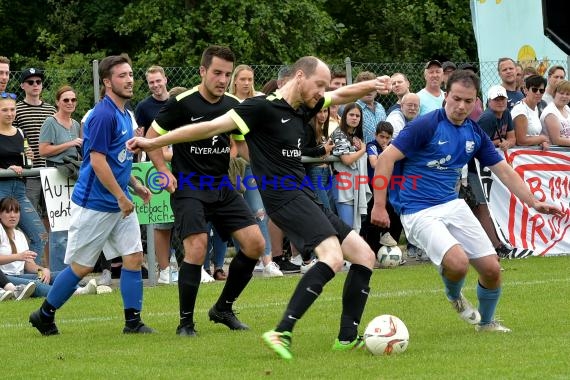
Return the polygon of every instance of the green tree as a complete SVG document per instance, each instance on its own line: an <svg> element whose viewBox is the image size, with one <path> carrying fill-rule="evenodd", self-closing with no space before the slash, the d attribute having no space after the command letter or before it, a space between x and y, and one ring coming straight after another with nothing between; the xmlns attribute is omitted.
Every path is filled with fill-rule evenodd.
<svg viewBox="0 0 570 380"><path fill-rule="evenodd" d="M131 3L125 8L125 12L117 26L117 32L127 36L143 35L146 42L135 55L137 62L147 65L158 62L165 66L186 65L198 65L203 48L211 44L222 44L230 46L236 53L239 62L254 64L279 64L293 61L301 56L309 54L327 54L323 47L329 45L342 34L342 26L336 24L324 9L325 0L304 1L286 0L276 3L271 0L261 0L254 2L246 2L239 0L212 0L196 1L166 0L159 2L152 0L140 0Z"/></svg>

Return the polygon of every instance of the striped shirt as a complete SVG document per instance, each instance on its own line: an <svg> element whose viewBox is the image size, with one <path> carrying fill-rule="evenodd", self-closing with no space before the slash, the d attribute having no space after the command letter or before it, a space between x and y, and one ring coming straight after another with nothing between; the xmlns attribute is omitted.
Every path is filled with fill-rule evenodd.
<svg viewBox="0 0 570 380"><path fill-rule="evenodd" d="M33 150L34 154L33 167L45 167L45 158L42 158L39 153L39 138L41 127L47 117L53 115L56 111L55 107L47 103L43 102L39 105L33 105L29 104L24 101L19 101L16 105L16 115L13 126L22 130L28 140L29 146Z"/></svg>

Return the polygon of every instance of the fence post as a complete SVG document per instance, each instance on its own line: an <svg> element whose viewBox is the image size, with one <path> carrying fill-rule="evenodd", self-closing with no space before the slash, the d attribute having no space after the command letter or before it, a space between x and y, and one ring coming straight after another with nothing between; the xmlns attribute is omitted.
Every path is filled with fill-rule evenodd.
<svg viewBox="0 0 570 380"><path fill-rule="evenodd" d="M352 83L352 68L351 61L350 57L346 57L345 60L345 65L346 75L347 85L353 84Z"/></svg>
<svg viewBox="0 0 570 380"><path fill-rule="evenodd" d="M94 104L96 104L99 100L100 87L99 82L98 67L99 63L98 60L93 60L92 63L93 80L94 98Z"/></svg>

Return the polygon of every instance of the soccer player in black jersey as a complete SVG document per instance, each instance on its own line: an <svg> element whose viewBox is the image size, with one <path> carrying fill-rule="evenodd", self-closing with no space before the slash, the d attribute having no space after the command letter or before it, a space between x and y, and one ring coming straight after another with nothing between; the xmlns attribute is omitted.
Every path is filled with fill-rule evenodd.
<svg viewBox="0 0 570 380"><path fill-rule="evenodd" d="M290 345L293 327L322 292L323 287L343 267L343 257L352 263L344 285L339 333L332 350L349 350L362 347L363 343L357 329L368 297L370 279L376 255L358 234L331 212L323 210L315 200L315 195L308 184L301 160L301 142L304 132L304 125L323 107L351 102L374 90L386 95L390 90L390 79L386 76L340 88L331 92L324 92L330 81L330 71L326 64L314 57L302 57L292 67L292 75L286 84L275 93L265 97L249 98L224 115L211 121L184 127L155 139L134 138L126 145L132 150L142 149L150 151L171 143L200 140L237 129L247 136L247 141L252 168L269 216L287 235L297 248L305 251L314 250L319 260L301 279L291 298L282 319L275 329L262 334L264 342L283 359L291 359Z"/></svg>
<svg viewBox="0 0 570 380"><path fill-rule="evenodd" d="M180 320L176 333L181 336L195 336L194 311L207 245L209 221L226 241L232 235L238 241L241 248L230 264L227 280L218 301L209 311L209 320L224 324L233 330L246 330L248 326L239 321L232 309L233 303L249 282L258 259L264 252L264 238L244 199L235 190L223 185L223 180L227 181L230 156L230 139L234 139L241 154L247 156L247 148L240 133L221 132L193 142L180 142L173 144L172 173L166 165L161 150L149 151L149 156L157 170L168 178L163 185L172 194L171 199L176 229L183 243L185 256L179 272L178 286L179 290ZM236 97L225 92L233 70L234 54L228 47L210 46L203 53L200 66L201 84L196 87L168 100L156 117L147 133L147 137L151 138L166 134L185 125L214 119L240 104Z"/></svg>

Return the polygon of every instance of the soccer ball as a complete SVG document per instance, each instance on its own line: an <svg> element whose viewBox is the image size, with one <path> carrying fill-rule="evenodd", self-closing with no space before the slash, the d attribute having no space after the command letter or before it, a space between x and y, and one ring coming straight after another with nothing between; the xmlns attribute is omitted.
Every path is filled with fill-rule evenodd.
<svg viewBox="0 0 570 380"><path fill-rule="evenodd" d="M377 254L377 259L381 268L388 268L395 267L399 266L402 259L402 253L401 249L397 246L390 247L386 246L382 246L379 250Z"/></svg>
<svg viewBox="0 0 570 380"><path fill-rule="evenodd" d="M390 315L381 315L374 318L366 327L363 337L367 350L374 355L389 355L403 352L407 349L409 341L409 333L405 324L397 317Z"/></svg>

